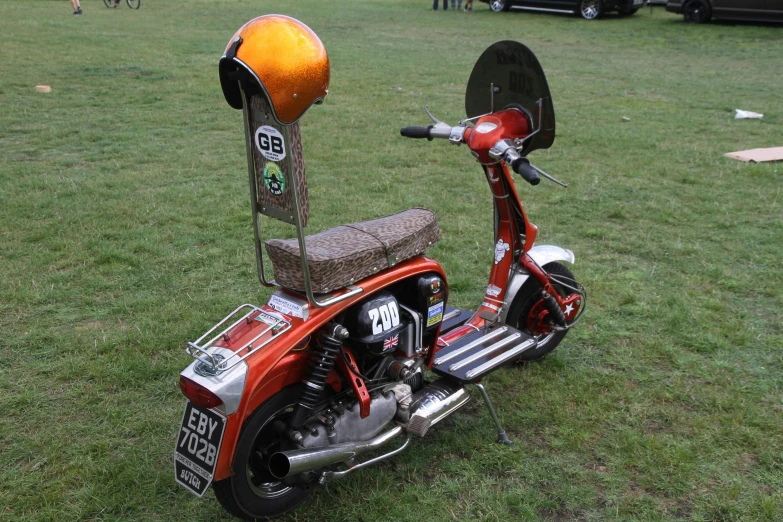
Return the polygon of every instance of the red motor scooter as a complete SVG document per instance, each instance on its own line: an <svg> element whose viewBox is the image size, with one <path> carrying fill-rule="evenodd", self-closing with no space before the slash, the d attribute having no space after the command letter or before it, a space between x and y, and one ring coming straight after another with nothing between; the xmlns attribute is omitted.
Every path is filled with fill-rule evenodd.
<svg viewBox="0 0 783 522"><path fill-rule="evenodd" d="M398 453L471 400L468 384L479 390L497 428L498 442L510 444L481 382L484 376L513 362L537 360L553 350L586 310L586 292L562 262L574 263L573 252L556 246L534 245L537 228L528 220L513 183L512 170L534 186L544 177L560 183L527 161L527 154L553 144L555 125L553 106L544 73L534 54L522 44L507 40L492 45L479 57L468 82L466 97L467 118L454 127L434 118L428 127L404 127L400 133L408 138L445 139L456 145L465 144L481 166L494 200L495 248L486 294L476 312L448 306L448 278L439 264L421 253L439 239L438 224L432 211L418 208L305 236L309 205L298 119L314 103L320 103L328 90L329 60L318 37L302 23L287 17L271 14L249 21L231 40L220 62L221 85L229 105L243 110L259 281L275 290L264 305L242 305L186 348L196 360L181 373L180 387L188 399L175 449L176 481L200 497L211 483L219 501L231 514L250 520L272 518L286 513L302 501L312 487L344 476ZM293 224L297 238L262 240L261 215ZM266 276L263 248L271 258L275 279Z"/></svg>

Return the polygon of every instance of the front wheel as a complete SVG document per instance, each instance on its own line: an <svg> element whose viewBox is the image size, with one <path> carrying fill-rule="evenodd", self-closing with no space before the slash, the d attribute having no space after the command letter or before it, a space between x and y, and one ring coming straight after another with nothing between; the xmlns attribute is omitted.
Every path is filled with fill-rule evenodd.
<svg viewBox="0 0 783 522"><path fill-rule="evenodd" d="M580 4L579 11L582 17L587 20L594 20L603 17L604 13L604 8L602 0L582 0Z"/></svg>
<svg viewBox="0 0 783 522"><path fill-rule="evenodd" d="M510 10L510 0L490 0L490 9L495 12L502 12Z"/></svg>
<svg viewBox="0 0 783 522"><path fill-rule="evenodd" d="M126 0L128 7L132 9L139 9L140 5L140 0Z"/></svg>
<svg viewBox="0 0 783 522"><path fill-rule="evenodd" d="M506 323L534 337L538 343L536 349L525 351L517 361L519 362L539 360L554 350L564 338L569 330L556 330L547 320L547 313L542 303L542 289L539 283L531 276L522 287L518 295L514 299L506 319ZM578 287L573 275L568 268L559 263L554 262L541 266L544 271L554 276L551 283L560 296L564 297L570 294L571 290L558 283L556 279L573 282L572 287ZM578 306L584 306L585 302L581 302Z"/></svg>
<svg viewBox="0 0 783 522"><path fill-rule="evenodd" d="M701 24L709 21L711 17L711 13L710 6L706 0L691 0L683 7L684 22Z"/></svg>
<svg viewBox="0 0 783 522"><path fill-rule="evenodd" d="M274 478L268 469L268 461L272 454L280 450L285 441L280 433L273 426L277 420L286 421L295 409L300 390L295 385L284 389L270 398L259 407L243 428L234 457L234 467L235 475L213 484L216 497L223 507L234 516L247 520L265 520L281 516L294 508L308 496L308 490L300 487L287 485Z"/></svg>

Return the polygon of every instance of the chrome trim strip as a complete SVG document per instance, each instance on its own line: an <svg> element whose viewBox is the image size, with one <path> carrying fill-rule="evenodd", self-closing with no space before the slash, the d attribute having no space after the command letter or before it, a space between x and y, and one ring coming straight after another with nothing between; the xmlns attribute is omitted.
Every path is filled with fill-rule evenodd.
<svg viewBox="0 0 783 522"><path fill-rule="evenodd" d="M554 9L548 8L541 8L524 6L512 5L511 7L512 9L527 10L545 12L564 13L574 14L577 11L571 10Z"/></svg>
<svg viewBox="0 0 783 522"><path fill-rule="evenodd" d="M518 332L497 342L490 346L450 366L449 371L455 371L489 354L498 349L511 343L523 335Z"/></svg>
<svg viewBox="0 0 783 522"><path fill-rule="evenodd" d="M466 373L466 378L469 379L482 374L487 371L492 369L504 363L525 351L537 345L536 341L532 338L527 341L522 343L497 357L492 359L477 367L472 369Z"/></svg>
<svg viewBox="0 0 783 522"><path fill-rule="evenodd" d="M461 311L460 309L456 309L448 313L442 318L442 322L444 322L450 319L459 315L460 315Z"/></svg>
<svg viewBox="0 0 783 522"><path fill-rule="evenodd" d="M464 353L484 342L492 339L504 333L508 330L508 327L504 326L472 342L467 345L434 360L434 365L439 365L444 363L463 353Z"/></svg>

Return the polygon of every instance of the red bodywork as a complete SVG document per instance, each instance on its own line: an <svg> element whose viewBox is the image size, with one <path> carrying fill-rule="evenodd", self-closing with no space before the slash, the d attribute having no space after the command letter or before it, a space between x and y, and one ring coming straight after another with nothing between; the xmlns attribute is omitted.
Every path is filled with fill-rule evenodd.
<svg viewBox="0 0 783 522"><path fill-rule="evenodd" d="M426 273L436 273L446 281L445 273L437 262L425 256L417 256L362 281L364 292L326 308L310 307L310 315L307 322L295 317L291 318L291 328L246 360L248 369L243 396L237 411L228 417L226 427L214 477L217 481L232 476L232 462L241 429L245 421L262 403L285 387L301 381L309 367L310 354L308 350L309 340L317 331L336 316L357 302L392 284L415 275ZM253 337L257 329L266 327L256 320L248 324L241 324L231 333L231 337L220 344L229 349L245 346ZM340 381L334 370L328 381L337 391L340 386ZM292 297L302 298L301 294L291 293Z"/></svg>

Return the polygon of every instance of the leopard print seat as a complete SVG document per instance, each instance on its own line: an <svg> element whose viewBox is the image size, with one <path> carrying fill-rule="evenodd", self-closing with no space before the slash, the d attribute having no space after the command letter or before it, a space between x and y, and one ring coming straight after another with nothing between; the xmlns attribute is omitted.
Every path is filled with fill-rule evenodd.
<svg viewBox="0 0 783 522"><path fill-rule="evenodd" d="M385 217L336 227L305 238L310 276L313 292L324 293L350 285L398 263L422 253L439 239L439 229L436 217L432 211L422 208L414 208ZM284 287L301 292L305 290L301 266L300 250L297 239L271 239L266 242L266 248L272 262L276 282Z"/></svg>

